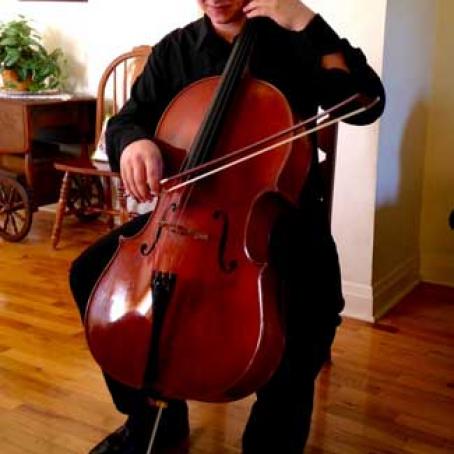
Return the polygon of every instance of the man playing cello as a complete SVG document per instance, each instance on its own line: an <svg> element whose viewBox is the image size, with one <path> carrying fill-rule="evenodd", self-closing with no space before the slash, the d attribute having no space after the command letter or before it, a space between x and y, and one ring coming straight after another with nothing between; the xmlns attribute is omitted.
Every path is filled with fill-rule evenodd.
<svg viewBox="0 0 454 454"><path fill-rule="evenodd" d="M235 39L248 18L263 17L248 69L254 77L271 83L284 94L297 118L309 118L315 115L319 107L328 108L358 92L364 103L379 97L380 101L370 109L349 119L350 123L358 125L371 123L381 115L384 107L384 90L378 77L368 64L362 52L340 38L322 18L298 0L197 0L205 14L203 18L169 34L155 46L142 74L133 87L130 99L119 114L111 119L107 131L107 146L110 162L114 170L120 170L126 191L140 201L149 201L159 190L159 182L165 170L160 148L153 142L154 130L166 106L183 88L200 79L222 73ZM317 160L313 159L308 178L300 197L299 207L276 224L270 243L270 254L285 288L283 302L286 309L286 347L281 364L269 382L259 390L243 435L242 446L244 454L302 454L309 432L315 379L328 357L343 306L338 258L320 191ZM146 393L121 384L105 374L106 381L117 409L128 416L126 423L91 450L93 454L110 453L145 454L156 410L149 405ZM119 235L134 236L145 224L149 215L142 215L105 236L87 249L73 264L70 277L71 288L80 311L84 314L91 290L117 248ZM186 402L172 401L164 412L157 440L157 449L177 445L188 438L189 432ZM313 152L315 157L316 145L313 141Z"/></svg>

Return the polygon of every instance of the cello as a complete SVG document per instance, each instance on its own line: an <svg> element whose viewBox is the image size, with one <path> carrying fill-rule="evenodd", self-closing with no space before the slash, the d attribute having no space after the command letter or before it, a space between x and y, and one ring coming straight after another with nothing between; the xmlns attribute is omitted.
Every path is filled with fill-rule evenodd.
<svg viewBox="0 0 454 454"><path fill-rule="evenodd" d="M166 399L190 399L221 402L240 398L254 391L267 381L279 363L283 348L283 330L278 304L278 282L268 255L268 244L274 223L282 211L296 204L311 161L312 152L306 137L295 138L291 132L286 133L289 141L274 148L273 153L260 155L201 179L207 164L223 161L234 150L242 150L283 130L288 131L294 124L293 114L285 98L274 86L251 78L244 71L254 40L254 23L250 20L239 38L222 77L203 79L184 89L172 102L163 115L156 131L156 139L167 157L166 168L180 180L180 184L163 188L153 215L140 233L120 242L119 248L93 290L86 314L87 339L94 357L105 371L114 378L135 388L147 388L151 395Z"/></svg>

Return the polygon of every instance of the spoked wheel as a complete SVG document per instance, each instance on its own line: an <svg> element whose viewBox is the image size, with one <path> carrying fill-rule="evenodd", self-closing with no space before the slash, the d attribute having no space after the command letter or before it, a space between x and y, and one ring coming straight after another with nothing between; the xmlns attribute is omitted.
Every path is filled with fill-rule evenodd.
<svg viewBox="0 0 454 454"><path fill-rule="evenodd" d="M0 237L10 242L17 242L23 239L28 233L30 229L32 221L32 209L29 196L23 186L14 179L4 176L0 176Z"/></svg>
<svg viewBox="0 0 454 454"><path fill-rule="evenodd" d="M100 216L100 212L92 212L92 208L102 209L104 205L104 190L100 178L95 176L81 175L74 175L72 174L70 178L70 186L67 205L72 213L76 215L78 219L84 222L89 222L95 220Z"/></svg>

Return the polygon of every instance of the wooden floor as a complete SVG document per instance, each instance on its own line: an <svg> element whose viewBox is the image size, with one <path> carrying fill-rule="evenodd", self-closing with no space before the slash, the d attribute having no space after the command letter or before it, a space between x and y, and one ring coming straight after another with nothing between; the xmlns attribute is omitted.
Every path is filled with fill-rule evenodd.
<svg viewBox="0 0 454 454"><path fill-rule="evenodd" d="M100 233L100 226L80 226L75 221L67 220L62 237L61 250L53 251L49 245L52 215L41 212L36 216L30 236L21 244L0 243L0 454L34 453L39 454L84 454L100 439L122 422L122 417L114 411L97 367L87 351L77 312L71 300L67 285L67 271L71 260ZM426 285L418 288L376 326L346 319L340 330L335 343L332 366L325 368L319 379L312 433L306 453L355 454L415 453L428 454L454 453L454 289ZM228 405L191 404L191 454L240 454L240 436L251 403L251 399Z"/></svg>

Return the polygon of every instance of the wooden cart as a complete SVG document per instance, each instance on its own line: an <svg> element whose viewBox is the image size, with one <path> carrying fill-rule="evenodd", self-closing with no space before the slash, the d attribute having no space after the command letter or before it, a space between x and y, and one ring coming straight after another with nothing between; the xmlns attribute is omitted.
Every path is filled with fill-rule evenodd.
<svg viewBox="0 0 454 454"><path fill-rule="evenodd" d="M13 242L22 240L29 232L32 222L33 213L41 206L53 203L58 200L62 174L54 169L55 159L74 158L74 154L64 154L77 144L81 157L87 157L89 148L94 140L96 98L86 96L56 97L26 97L0 97L0 237L7 241ZM76 179L68 203L79 209L80 218L84 218L84 206L91 203L95 204L102 203L103 189L98 180L94 179L89 185Z"/></svg>

